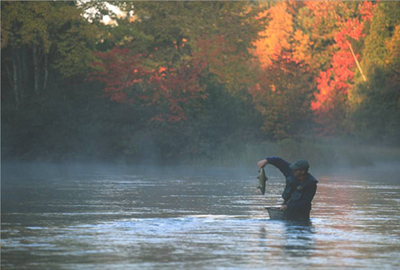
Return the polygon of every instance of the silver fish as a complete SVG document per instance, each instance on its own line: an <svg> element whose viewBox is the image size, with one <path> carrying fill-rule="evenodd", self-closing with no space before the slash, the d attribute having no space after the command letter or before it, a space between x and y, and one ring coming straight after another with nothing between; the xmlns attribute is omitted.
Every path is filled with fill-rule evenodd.
<svg viewBox="0 0 400 270"><path fill-rule="evenodd" d="M265 175L265 171L264 168L260 168L259 171L260 175L257 178L259 179L259 183L258 190L259 188L263 196L265 194L266 182L268 179L269 178Z"/></svg>

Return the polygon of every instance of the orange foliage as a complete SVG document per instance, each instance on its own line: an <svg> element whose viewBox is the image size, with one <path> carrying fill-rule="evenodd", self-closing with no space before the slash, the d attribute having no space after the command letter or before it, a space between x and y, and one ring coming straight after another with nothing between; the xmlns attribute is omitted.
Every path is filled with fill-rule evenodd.
<svg viewBox="0 0 400 270"><path fill-rule="evenodd" d="M351 87L354 83L354 77L356 70L356 63L350 48L351 42L358 41L364 37L365 23L371 20L373 15L372 10L376 6L369 2L358 3L357 9L351 10L352 6L342 1L306 1L301 4L290 1L283 1L274 4L265 12L259 14L258 18L268 17L269 22L267 27L259 33L259 39L253 44L255 48L252 53L258 58L262 68L266 69L279 59L286 59L300 65L304 63L315 67L315 59L312 59L312 53L313 40L334 40L333 51L328 69L320 72L316 80L318 87L318 92L314 94L315 99L311 104L311 109L315 112L317 122L321 124L324 134L332 133L336 128L337 118L346 102ZM300 27L294 31L294 17L298 7L307 9L312 14L312 20L305 20L308 29L321 29L322 32L305 34ZM320 36L325 29L329 29L325 36ZM260 91L260 87L255 86L252 91ZM356 51L355 57L360 58ZM332 32L335 27L339 30Z"/></svg>
<svg viewBox="0 0 400 270"><path fill-rule="evenodd" d="M295 13L293 10L298 3L294 1L287 2L280 2L274 5L268 10L258 15L258 18L268 17L270 20L268 26L258 34L259 37L257 41L252 44L256 47L252 53L259 59L261 67L265 68L272 64L272 62L284 57L288 57L295 62L299 63L303 61L307 63L311 62L311 47L313 43L308 36L299 29L294 32L293 14ZM285 52L292 52L289 54L283 53Z"/></svg>
<svg viewBox="0 0 400 270"><path fill-rule="evenodd" d="M261 65L263 67L270 65L272 61L277 59L280 55L283 50L287 50L291 47L289 42L290 38L293 34L293 17L288 11L288 2L280 2L273 6L267 11L267 15L270 19L268 26L265 30L259 33L259 39L253 44L255 47L253 54L258 57ZM266 16L263 14L259 14L259 17Z"/></svg>

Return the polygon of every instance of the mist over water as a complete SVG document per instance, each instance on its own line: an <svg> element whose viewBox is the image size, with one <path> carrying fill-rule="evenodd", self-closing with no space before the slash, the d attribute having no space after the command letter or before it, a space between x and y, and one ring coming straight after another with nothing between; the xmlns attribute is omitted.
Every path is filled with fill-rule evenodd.
<svg viewBox="0 0 400 270"><path fill-rule="evenodd" d="M249 269L306 269L312 267L320 269L344 268L395 269L400 266L400 218L398 214L400 203L400 185L399 166L393 163L353 169L310 170L319 181L309 224L270 220L264 207L281 204L280 195L284 186L284 179L275 168L266 166L266 171L269 177L265 197L257 189L257 169L239 169L187 167L163 167L149 166L135 167L111 165L80 165L32 164L6 164L2 166L2 182L1 195L2 225L1 229L2 249L1 267L7 269L124 269L128 268L165 269Z"/></svg>

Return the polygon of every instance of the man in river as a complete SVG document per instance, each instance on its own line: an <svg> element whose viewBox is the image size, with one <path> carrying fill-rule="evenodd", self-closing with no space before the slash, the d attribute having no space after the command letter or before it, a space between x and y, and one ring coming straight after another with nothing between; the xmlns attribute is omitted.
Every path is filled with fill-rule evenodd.
<svg viewBox="0 0 400 270"><path fill-rule="evenodd" d="M269 164L271 164L280 170L286 178L286 185L282 195L284 201L280 208L282 212L285 211L286 217L288 219L309 219L312 201L316 192L318 182L312 175L308 173L309 163L305 160L298 160L295 162L290 164L285 160L279 157L268 157L265 159L261 160L256 164L261 168Z"/></svg>

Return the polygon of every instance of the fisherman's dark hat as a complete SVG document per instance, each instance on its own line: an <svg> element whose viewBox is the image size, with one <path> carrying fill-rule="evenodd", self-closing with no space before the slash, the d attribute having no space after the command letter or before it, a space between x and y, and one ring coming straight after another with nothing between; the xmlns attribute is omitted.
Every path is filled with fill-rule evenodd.
<svg viewBox="0 0 400 270"><path fill-rule="evenodd" d="M288 166L293 170L303 170L308 171L309 167L310 167L308 161L304 160L298 160Z"/></svg>

